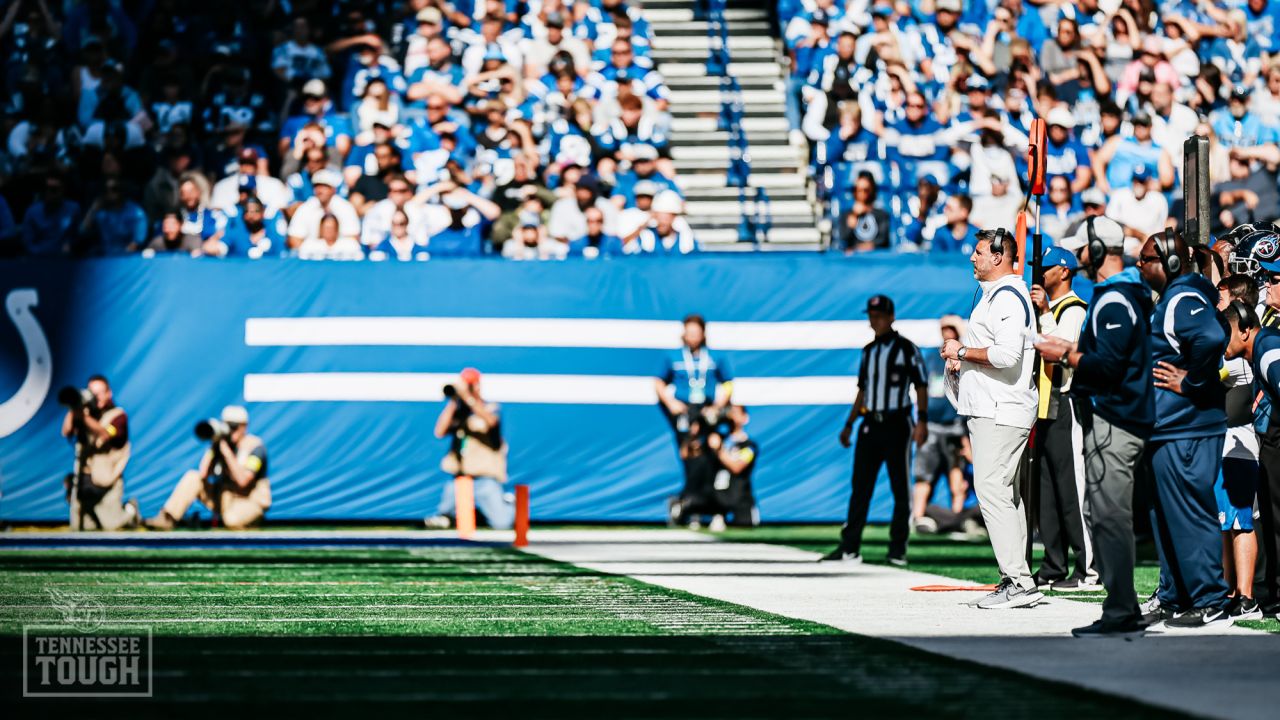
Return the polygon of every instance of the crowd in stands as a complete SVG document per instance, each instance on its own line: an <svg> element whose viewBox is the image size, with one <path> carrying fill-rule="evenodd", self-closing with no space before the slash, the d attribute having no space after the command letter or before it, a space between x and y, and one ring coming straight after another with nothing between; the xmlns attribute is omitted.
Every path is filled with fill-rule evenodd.
<svg viewBox="0 0 1280 720"><path fill-rule="evenodd" d="M1104 214L1123 225L1133 255L1147 235L1182 217L1182 143L1192 133L1210 138L1214 234L1243 222L1276 220L1280 215L1277 175L1280 154L1280 0L817 0L778 0L777 9L790 66L787 78L788 117L795 143L807 145L836 246L851 252L880 248L929 252L970 251L978 228L1013 226L1026 194L1028 132L1032 118L1046 119L1048 191L1041 214L1045 235L1055 242L1073 234L1084 216Z"/></svg>
<svg viewBox="0 0 1280 720"><path fill-rule="evenodd" d="M668 89L650 58L651 30L636 4L621 0L251 0L218 4L183 0L8 0L0 4L0 106L0 250L7 255L101 255L175 253L215 256L414 260L498 254L515 260L687 253L696 249L670 159Z"/></svg>

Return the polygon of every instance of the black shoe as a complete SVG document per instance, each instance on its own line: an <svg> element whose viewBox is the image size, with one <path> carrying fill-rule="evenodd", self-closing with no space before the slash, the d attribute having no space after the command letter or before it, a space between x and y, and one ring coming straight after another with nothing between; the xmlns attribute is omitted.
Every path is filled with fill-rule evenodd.
<svg viewBox="0 0 1280 720"><path fill-rule="evenodd" d="M1140 619L1133 618L1118 622L1101 619L1088 626L1072 629L1072 636L1079 638L1107 638L1112 637L1129 638L1142 637L1145 633L1145 627Z"/></svg>
<svg viewBox="0 0 1280 720"><path fill-rule="evenodd" d="M1144 628L1148 628L1165 623L1175 618L1177 614L1172 608L1156 604L1151 610L1143 614L1140 622Z"/></svg>
<svg viewBox="0 0 1280 720"><path fill-rule="evenodd" d="M857 553L846 553L843 549L838 547L820 558L818 562L840 562L854 564L860 564L862 560L861 556Z"/></svg>
<svg viewBox="0 0 1280 720"><path fill-rule="evenodd" d="M1087 582L1077 577L1073 577L1057 581L1052 584L1050 589L1059 592L1099 592L1104 589L1100 584Z"/></svg>
<svg viewBox="0 0 1280 720"><path fill-rule="evenodd" d="M1039 572L1033 573L1032 578L1036 585L1037 589L1044 590L1050 589L1055 583L1061 582L1064 578L1049 578L1044 576Z"/></svg>
<svg viewBox="0 0 1280 720"><path fill-rule="evenodd" d="M1264 618L1264 611L1254 599L1241 596L1237 596L1232 598L1226 609L1227 614L1233 622L1241 620L1259 620Z"/></svg>
<svg viewBox="0 0 1280 720"><path fill-rule="evenodd" d="M1179 614L1173 618L1165 621L1165 628L1169 630L1195 630L1213 627L1230 625L1233 621L1224 608L1194 608L1186 612Z"/></svg>
<svg viewBox="0 0 1280 720"><path fill-rule="evenodd" d="M1264 617L1268 617L1280 619L1280 601L1272 601L1262 605L1262 610Z"/></svg>

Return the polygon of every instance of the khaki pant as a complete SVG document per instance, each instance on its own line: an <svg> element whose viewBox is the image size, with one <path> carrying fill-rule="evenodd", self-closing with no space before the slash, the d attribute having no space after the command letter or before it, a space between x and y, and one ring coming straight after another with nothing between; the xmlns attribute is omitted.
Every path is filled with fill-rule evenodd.
<svg viewBox="0 0 1280 720"><path fill-rule="evenodd" d="M243 529L259 522L272 503L269 482L265 478L257 480L247 495L239 494L226 489L222 491L216 504L210 492L213 486L202 481L198 472L191 469L185 473L164 506L164 511L175 520L182 518L196 499L210 509L218 512L223 526L229 529Z"/></svg>
<svg viewBox="0 0 1280 720"><path fill-rule="evenodd" d="M89 530L99 530L112 531L117 530L129 523L133 516L127 512L123 502L123 478L118 478L115 482L92 508L85 508L83 514L77 494L74 487L70 495L70 529L74 531Z"/></svg>
<svg viewBox="0 0 1280 720"><path fill-rule="evenodd" d="M1010 580L1024 590L1035 589L1026 558L1028 529L1016 480L1017 472L1029 435L1030 429L996 424L994 420L987 418L969 418L968 423L973 453L974 487L1002 577Z"/></svg>

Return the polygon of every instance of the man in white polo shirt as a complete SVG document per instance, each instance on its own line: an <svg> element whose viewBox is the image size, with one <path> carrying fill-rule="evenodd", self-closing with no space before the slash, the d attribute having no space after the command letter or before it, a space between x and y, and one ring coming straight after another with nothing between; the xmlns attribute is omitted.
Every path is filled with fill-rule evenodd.
<svg viewBox="0 0 1280 720"><path fill-rule="evenodd" d="M1018 247L1012 234L1002 229L980 231L971 259L981 292L970 318L967 331L961 340L947 340L939 352L948 362L948 393L960 415L966 417L973 450L974 486L1003 580L995 591L972 604L982 609L1001 609L1028 606L1042 599L1026 563L1027 525L1015 478L1037 411L1037 394L1032 384L1034 319L1031 300L1025 283L1014 267Z"/></svg>

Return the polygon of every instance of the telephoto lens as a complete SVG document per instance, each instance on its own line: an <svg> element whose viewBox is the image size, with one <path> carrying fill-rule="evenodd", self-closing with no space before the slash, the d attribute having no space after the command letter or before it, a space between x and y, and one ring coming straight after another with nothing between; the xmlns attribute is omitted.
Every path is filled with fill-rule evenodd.
<svg viewBox="0 0 1280 720"><path fill-rule="evenodd" d="M204 441L209 441L229 435L229 429L228 425L219 419L213 418L207 420L203 420L197 423L195 427L194 432L197 438Z"/></svg>
<svg viewBox="0 0 1280 720"><path fill-rule="evenodd" d="M91 392L86 389L77 388L73 386L65 386L59 390L57 397L58 403L72 409L77 409L83 406L92 404L94 398Z"/></svg>
<svg viewBox="0 0 1280 720"><path fill-rule="evenodd" d="M445 398L452 398L456 397L457 393L456 388L450 384L445 384L442 389L442 393Z"/></svg>

